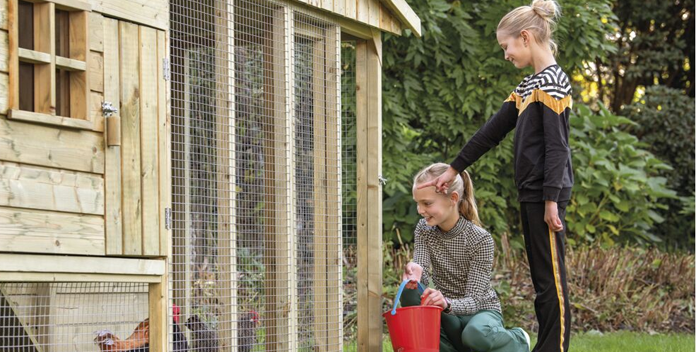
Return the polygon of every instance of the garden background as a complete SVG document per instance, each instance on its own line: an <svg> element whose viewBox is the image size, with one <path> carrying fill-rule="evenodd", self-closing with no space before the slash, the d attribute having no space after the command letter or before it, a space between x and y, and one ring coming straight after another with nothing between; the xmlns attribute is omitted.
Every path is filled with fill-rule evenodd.
<svg viewBox="0 0 696 352"><path fill-rule="evenodd" d="M556 60L572 79L574 104L571 117L571 146L575 177L574 195L567 209L567 262L573 318L573 333L598 334L625 330L641 334L671 333L694 334L694 0L561 0L562 16L555 36L560 49ZM436 161L450 162L469 138L497 109L531 68L521 71L505 60L494 33L498 22L511 8L530 3L526 0L482 1L406 0L422 20L423 38L407 33L401 37L385 35L383 61L383 171L385 179L383 211L384 253L384 310L390 307L402 270L413 250L413 229L419 218L411 194L412 176L422 167ZM469 169L473 178L482 222L497 241L494 287L501 297L506 323L537 332L533 303L534 294L525 257L512 164L512 134ZM354 337L354 295L348 289L345 300L349 318L345 327L345 338ZM347 254L345 280L348 287L355 277L355 265ZM355 195L347 193L344 201L351 202Z"/></svg>

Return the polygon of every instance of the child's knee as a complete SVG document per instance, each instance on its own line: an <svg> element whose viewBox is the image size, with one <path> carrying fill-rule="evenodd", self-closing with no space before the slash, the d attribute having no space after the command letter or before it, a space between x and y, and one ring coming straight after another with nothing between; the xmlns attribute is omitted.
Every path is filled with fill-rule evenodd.
<svg viewBox="0 0 696 352"><path fill-rule="evenodd" d="M476 351L489 351L492 346L490 339L488 337L490 328L478 325L468 324L464 329L461 335L462 341L466 345L470 347Z"/></svg>

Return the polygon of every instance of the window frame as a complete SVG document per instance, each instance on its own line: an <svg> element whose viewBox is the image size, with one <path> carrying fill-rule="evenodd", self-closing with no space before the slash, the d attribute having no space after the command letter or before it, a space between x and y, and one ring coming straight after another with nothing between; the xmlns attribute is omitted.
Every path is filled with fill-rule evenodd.
<svg viewBox="0 0 696 352"><path fill-rule="evenodd" d="M9 52L9 107L7 115L9 119L79 129L96 130L96 126L90 115L89 63L89 19L92 8L90 4L77 0L8 0ZM33 44L31 48L19 47L20 16L19 5L20 1L33 4ZM20 74L20 62L32 65L34 69L33 82L29 78L30 89L33 93L33 108L29 110L20 106L20 94L27 94L26 88L20 88L24 83ZM62 39L67 52L57 56L56 39L56 11L67 12L62 21L63 32ZM69 111L69 116L61 116L57 110L58 104ZM61 90L57 85L59 69L64 80Z"/></svg>

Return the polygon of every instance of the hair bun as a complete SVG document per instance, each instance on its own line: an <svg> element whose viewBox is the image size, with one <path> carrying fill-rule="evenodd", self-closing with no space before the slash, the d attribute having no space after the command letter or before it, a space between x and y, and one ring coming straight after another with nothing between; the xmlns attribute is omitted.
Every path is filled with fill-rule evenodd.
<svg viewBox="0 0 696 352"><path fill-rule="evenodd" d="M541 17L546 20L550 20L552 23L559 15L559 7L556 2L557 1L551 0L533 0L531 7L534 12Z"/></svg>

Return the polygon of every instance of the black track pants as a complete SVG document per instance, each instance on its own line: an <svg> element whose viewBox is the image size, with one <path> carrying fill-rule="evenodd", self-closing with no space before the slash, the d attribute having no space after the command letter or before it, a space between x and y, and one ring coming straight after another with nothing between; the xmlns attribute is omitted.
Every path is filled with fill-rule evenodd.
<svg viewBox="0 0 696 352"><path fill-rule="evenodd" d="M565 265L565 209L568 202L558 202L558 215L564 225L564 231L552 233L544 220L545 204L541 202L521 202L521 212L526 251L530 267L531 275L536 294L535 302L535 310L539 324L539 331L537 343L533 352L567 352L569 344L571 320Z"/></svg>

